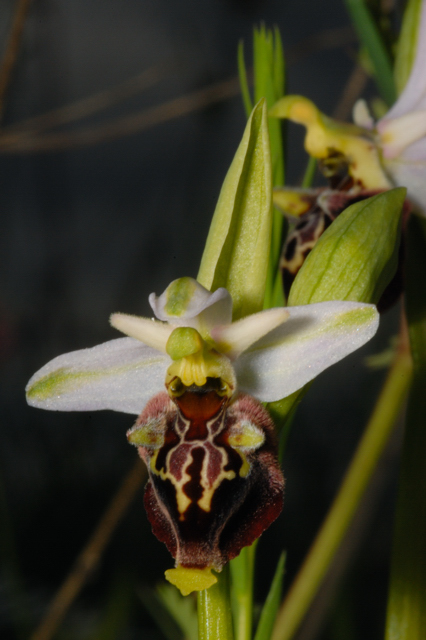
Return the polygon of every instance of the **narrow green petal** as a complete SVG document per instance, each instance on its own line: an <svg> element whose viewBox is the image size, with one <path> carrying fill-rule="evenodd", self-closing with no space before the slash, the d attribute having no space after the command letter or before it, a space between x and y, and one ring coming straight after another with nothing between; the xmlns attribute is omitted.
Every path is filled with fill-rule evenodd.
<svg viewBox="0 0 426 640"><path fill-rule="evenodd" d="M145 318L126 314L115 313L110 316L110 324L116 329L127 335L140 341L146 345L165 353L167 342L173 330L172 326L163 323L149 318Z"/></svg>
<svg viewBox="0 0 426 640"><path fill-rule="evenodd" d="M274 308L249 316L231 324L214 328L211 335L217 345L219 351L228 355L229 357L234 358L249 347L255 342L274 329L285 322L289 316L289 312L283 308Z"/></svg>

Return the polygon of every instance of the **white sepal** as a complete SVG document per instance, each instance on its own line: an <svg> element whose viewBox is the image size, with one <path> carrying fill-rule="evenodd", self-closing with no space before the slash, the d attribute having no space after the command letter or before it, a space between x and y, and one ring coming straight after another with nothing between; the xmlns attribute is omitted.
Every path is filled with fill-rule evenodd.
<svg viewBox="0 0 426 640"><path fill-rule="evenodd" d="M426 109L426 6L426 2L422 0L422 6L419 26L418 27L416 56L407 82L401 94L398 99L385 117L388 118L397 118L411 112Z"/></svg>
<svg viewBox="0 0 426 640"><path fill-rule="evenodd" d="M298 390L324 370L358 348L372 338L378 328L379 316L375 306L361 303L332 301L297 307L287 307L291 317L283 324L253 345L238 358L234 364L239 390L266 402L279 400Z"/></svg>
<svg viewBox="0 0 426 640"><path fill-rule="evenodd" d="M377 124L377 129L380 135L384 158L389 159L397 158L407 147L420 140L426 136L426 110L420 111L413 111L397 118L389 119L386 117Z"/></svg>
<svg viewBox="0 0 426 640"><path fill-rule="evenodd" d="M26 389L28 402L31 406L51 410L78 411L109 409L138 415L149 399L164 389L164 384L167 368L171 362L169 357L147 346L132 338L120 338L99 345L95 347L64 354L52 360L31 377Z"/></svg>
<svg viewBox="0 0 426 640"><path fill-rule="evenodd" d="M426 136L422 139L412 144L409 148L405 149L399 157L392 160L386 160L385 165L387 173L391 176L395 184L407 186L408 192L408 197L411 202L416 205L420 212L424 215L426 215L426 147Z"/></svg>

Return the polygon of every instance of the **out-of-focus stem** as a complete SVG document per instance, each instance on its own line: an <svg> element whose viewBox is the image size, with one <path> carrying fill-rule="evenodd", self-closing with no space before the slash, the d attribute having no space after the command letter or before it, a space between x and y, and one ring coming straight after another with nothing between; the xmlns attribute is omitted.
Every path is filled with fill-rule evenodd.
<svg viewBox="0 0 426 640"><path fill-rule="evenodd" d="M233 640L233 632L229 580L229 566L226 566L218 577L218 582L208 589L198 592L197 602L199 635L199 640Z"/></svg>
<svg viewBox="0 0 426 640"><path fill-rule="evenodd" d="M406 308L413 364L413 382L408 401L395 522L389 596L386 626L386 640L423 640L426 632L426 467L425 463L426 449L426 301L422 284L426 277L426 221L413 215L408 223L407 240L406 281L405 285L406 299Z"/></svg>
<svg viewBox="0 0 426 640"><path fill-rule="evenodd" d="M71 605L79 593L89 576L97 565L115 529L146 478L146 468L138 459L134 466L126 476L110 503L88 543L77 558L75 565L55 595L49 606L45 616L36 630L29 640L50 640L56 632Z"/></svg>
<svg viewBox="0 0 426 640"><path fill-rule="evenodd" d="M312 546L310 551L279 612L271 640L290 640L300 625L352 520L366 488L392 432L395 421L404 403L411 382L412 364L410 355L404 340L389 372L375 408L337 496Z"/></svg>

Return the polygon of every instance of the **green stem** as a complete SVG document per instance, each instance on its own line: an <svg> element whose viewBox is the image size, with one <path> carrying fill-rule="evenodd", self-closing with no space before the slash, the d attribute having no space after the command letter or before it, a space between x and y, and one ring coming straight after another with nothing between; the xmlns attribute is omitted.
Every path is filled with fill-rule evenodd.
<svg viewBox="0 0 426 640"><path fill-rule="evenodd" d="M314 543L279 612L271 640L288 640L293 637L304 617L351 522L374 470L391 434L393 426L405 399L411 379L411 359L406 349L399 351L389 372L375 408L338 494Z"/></svg>
<svg viewBox="0 0 426 640"><path fill-rule="evenodd" d="M406 306L413 363L413 381L408 403L395 522L390 585L386 630L386 640L420 640L425 637L426 621L426 467L425 463L426 447L426 399L425 395L426 383L426 301L423 288L419 283L424 283L426 276L426 221L412 216L409 223L407 236L408 244L406 267Z"/></svg>
<svg viewBox="0 0 426 640"><path fill-rule="evenodd" d="M302 188L308 188L312 186L313 179L314 179L317 166L317 161L315 157L309 156L308 162L302 182Z"/></svg>
<svg viewBox="0 0 426 640"><path fill-rule="evenodd" d="M218 577L218 582L210 588L198 593L197 601L199 634L199 640L233 640L233 633L229 581L229 566L226 566Z"/></svg>
<svg viewBox="0 0 426 640"><path fill-rule="evenodd" d="M243 548L239 556L232 560L230 564L232 584L232 601L234 617L236 640L250 640L252 636L253 612L253 597L254 569L257 541L252 546Z"/></svg>

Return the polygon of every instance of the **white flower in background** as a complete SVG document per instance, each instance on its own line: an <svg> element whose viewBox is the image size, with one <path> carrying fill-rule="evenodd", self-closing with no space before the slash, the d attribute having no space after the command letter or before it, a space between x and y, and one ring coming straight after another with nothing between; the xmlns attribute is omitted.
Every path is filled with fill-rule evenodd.
<svg viewBox="0 0 426 640"><path fill-rule="evenodd" d="M426 215L426 1L423 0L418 31L416 55L409 78L399 98L386 115L375 124L379 140L383 164L393 183L398 186L406 186L408 190L408 196L417 207ZM354 107L354 120L356 124L372 130L374 124L368 113L364 100L359 100Z"/></svg>
<svg viewBox="0 0 426 640"><path fill-rule="evenodd" d="M231 397L236 390L266 402L282 399L303 386L328 367L363 345L375 334L378 326L378 314L375 306L363 303L334 301L295 307L269 309L232 323L232 298L224 287L211 293L190 277L173 281L161 296L150 294L149 301L158 320L118 314L111 315L111 324L130 337L113 340L92 348L76 351L59 356L40 369L30 380L27 387L27 400L32 406L53 410L91 410L110 409L139 415L149 399L164 389L165 382L171 396L178 384L203 386L208 377L221 379L223 393Z"/></svg>
<svg viewBox="0 0 426 640"><path fill-rule="evenodd" d="M423 0L418 31L416 55L409 78L399 98L386 115L375 124L364 100L359 100L354 107L354 125L336 121L321 113L311 101L302 96L286 96L277 102L269 112L272 117L287 118L306 127L305 149L313 157L326 161L339 153L347 163L348 171L354 180L355 188L367 190L387 189L397 186L407 187L409 199L423 215L426 215L426 0Z"/></svg>

